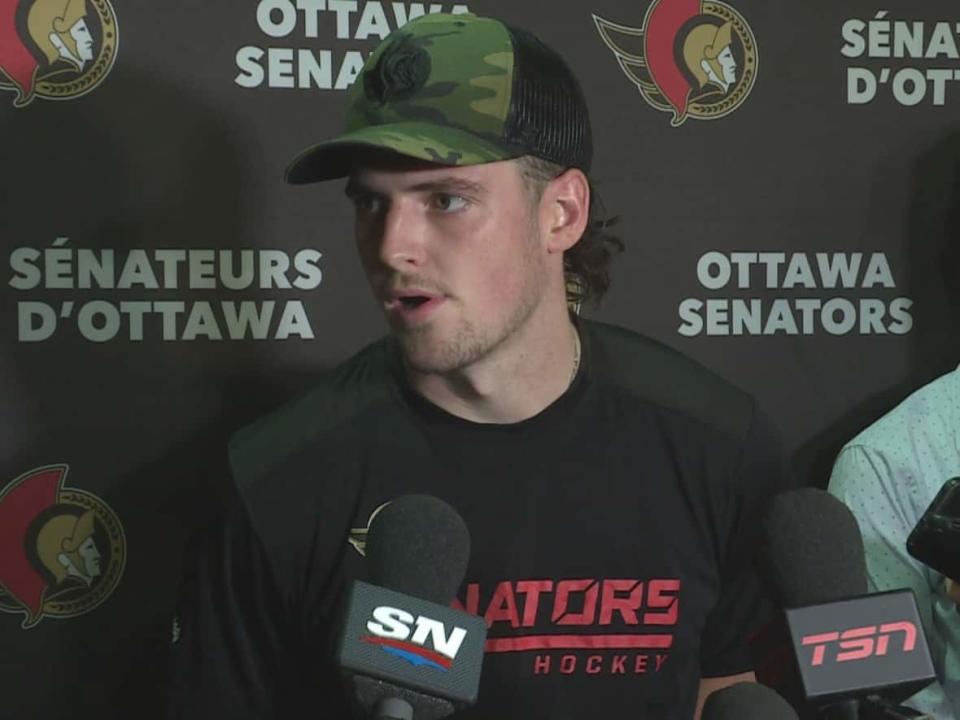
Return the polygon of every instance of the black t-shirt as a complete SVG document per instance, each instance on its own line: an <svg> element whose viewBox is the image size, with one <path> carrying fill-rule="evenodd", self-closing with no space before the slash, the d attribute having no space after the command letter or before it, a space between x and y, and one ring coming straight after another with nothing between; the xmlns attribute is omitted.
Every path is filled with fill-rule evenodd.
<svg viewBox="0 0 960 720"><path fill-rule="evenodd" d="M538 415L513 425L478 424L455 417L432 405L405 386L390 341L376 343L333 371L310 395L237 435L230 450L240 501L225 524L198 554L195 575L186 583L174 652L173 713L176 718L229 718L348 717L346 697L331 658L340 601L351 580L364 577L363 536L372 514L391 498L422 492L448 501L466 521L472 539L470 564L456 604L487 619L489 630L478 704L456 718L573 719L628 713L635 718L692 718L700 678L748 672L747 636L764 618L767 608L751 565L756 515L765 498L784 487L785 469L777 438L751 398L678 353L633 333L600 323L579 321L584 353L580 372L567 392Z"/></svg>

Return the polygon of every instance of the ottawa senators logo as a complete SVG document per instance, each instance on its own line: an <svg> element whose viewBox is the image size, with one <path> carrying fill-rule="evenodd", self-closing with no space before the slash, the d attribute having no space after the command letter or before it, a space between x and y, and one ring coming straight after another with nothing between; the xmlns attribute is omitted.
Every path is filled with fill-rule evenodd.
<svg viewBox="0 0 960 720"><path fill-rule="evenodd" d="M679 126L689 117L703 120L723 117L738 108L748 96L756 80L758 63L756 42L751 29L742 16L730 6L717 0L654 0L647 12L641 29L619 24L594 15L593 19L603 41L614 54L620 67L629 79L636 84L643 98L654 108L673 114L671 125Z"/></svg>
<svg viewBox="0 0 960 720"><path fill-rule="evenodd" d="M16 93L14 107L25 107L36 97L55 100L66 100L83 95L95 88L108 74L114 63L118 42L116 17L109 0L0 0L0 88Z"/></svg>
<svg viewBox="0 0 960 720"><path fill-rule="evenodd" d="M373 519L392 501L389 500L378 507L370 514L370 518L367 522L367 526L362 528L350 528L350 535L347 539L356 551L365 557L367 556L367 535L370 531L370 526L373 525Z"/></svg>
<svg viewBox="0 0 960 720"><path fill-rule="evenodd" d="M390 500L377 507L371 514L365 527L350 529L348 541L361 556L365 556L366 546L366 541L370 526L375 518L390 502Z"/></svg>
<svg viewBox="0 0 960 720"><path fill-rule="evenodd" d="M0 490L0 611L26 615L21 627L30 629L45 616L66 618L84 614L101 604L115 589L124 571L126 556L126 544L122 526L113 511L100 499L91 493L63 486L69 469L67 465L52 465L31 470Z"/></svg>

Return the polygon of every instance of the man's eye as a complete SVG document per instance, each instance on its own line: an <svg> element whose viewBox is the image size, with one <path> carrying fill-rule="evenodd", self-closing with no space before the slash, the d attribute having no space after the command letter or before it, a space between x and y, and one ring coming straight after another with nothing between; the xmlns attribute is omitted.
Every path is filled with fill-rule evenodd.
<svg viewBox="0 0 960 720"><path fill-rule="evenodd" d="M460 195L442 193L436 195L433 201L435 209L444 212L452 212L463 209L467 204L467 200Z"/></svg>
<svg viewBox="0 0 960 720"><path fill-rule="evenodd" d="M375 195L358 195L352 198L355 209L358 213L367 214L375 214L380 212L383 208L383 199Z"/></svg>

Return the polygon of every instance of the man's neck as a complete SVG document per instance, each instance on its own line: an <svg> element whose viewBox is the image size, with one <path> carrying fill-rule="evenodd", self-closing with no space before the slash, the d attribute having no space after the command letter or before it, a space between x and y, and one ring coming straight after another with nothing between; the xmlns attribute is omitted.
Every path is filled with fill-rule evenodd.
<svg viewBox="0 0 960 720"><path fill-rule="evenodd" d="M580 341L575 326L565 314L559 322L554 322L543 328L529 331L511 339L468 368L446 374L420 373L407 368L407 376L413 388L431 402L452 415L478 423L515 423L537 415L562 395L571 384L580 361Z"/></svg>

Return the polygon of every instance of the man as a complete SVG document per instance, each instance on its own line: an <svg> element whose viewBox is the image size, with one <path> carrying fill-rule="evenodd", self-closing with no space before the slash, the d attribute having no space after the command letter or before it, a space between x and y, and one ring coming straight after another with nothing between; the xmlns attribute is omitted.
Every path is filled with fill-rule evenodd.
<svg viewBox="0 0 960 720"><path fill-rule="evenodd" d="M374 51L352 91L346 134L303 152L287 172L294 184L347 176L360 260L393 332L329 373L312 393L235 437L230 453L242 503L204 554L185 595L174 659L174 717L262 718L310 706L318 717L346 717L345 693L329 658L344 588L363 571L362 536L372 517L389 500L411 492L435 495L450 503L465 519L473 541L470 562L457 602L486 619L490 630L478 705L458 718L582 718L627 713L639 718L692 718L701 694L752 676L744 640L764 608L750 564L755 509L783 475L782 455L754 401L678 353L628 331L574 318L567 303L604 290L609 246L602 223L591 217L589 120L579 85L560 57L529 34L474 16L427 15L392 34Z"/></svg>
<svg viewBox="0 0 960 720"><path fill-rule="evenodd" d="M829 490L851 508L857 518L863 536L871 592L910 587L914 591L924 623L939 682L918 693L908 704L941 720L960 718L960 616L957 609L960 593L952 581L912 558L906 551L906 539L947 479L960 476L960 367L914 392L901 404L850 441L840 452L833 469Z"/></svg>

